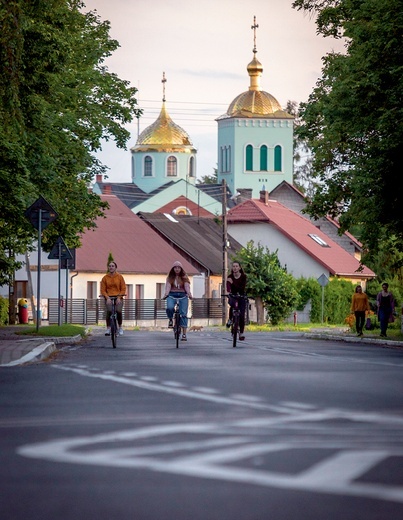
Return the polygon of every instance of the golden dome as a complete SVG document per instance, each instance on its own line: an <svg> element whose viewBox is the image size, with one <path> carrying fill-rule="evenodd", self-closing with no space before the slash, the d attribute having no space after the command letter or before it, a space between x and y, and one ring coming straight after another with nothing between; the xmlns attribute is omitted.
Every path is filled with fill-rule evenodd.
<svg viewBox="0 0 403 520"><path fill-rule="evenodd" d="M180 126L173 122L166 109L164 100L160 114L156 121L144 130L138 137L135 148L135 151L154 150L170 152L177 151L193 151L193 146L188 135Z"/></svg>
<svg viewBox="0 0 403 520"><path fill-rule="evenodd" d="M258 26L256 23L256 17L254 17L254 25L251 26L254 31L254 46L253 51L254 55L252 61L247 65L247 70L250 77L250 83L249 90L238 95L231 103L226 113L218 118L218 120L234 117L259 118L289 118L293 116L282 110L281 106L275 97L261 89L260 83L260 79L263 72L263 66L256 57L256 29Z"/></svg>

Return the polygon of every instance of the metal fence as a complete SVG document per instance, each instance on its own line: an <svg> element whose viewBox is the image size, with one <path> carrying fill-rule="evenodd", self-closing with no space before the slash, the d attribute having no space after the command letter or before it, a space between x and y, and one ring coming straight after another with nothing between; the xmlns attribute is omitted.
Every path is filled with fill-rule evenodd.
<svg viewBox="0 0 403 520"><path fill-rule="evenodd" d="M105 307L104 300L96 299L68 299L66 308L66 300L59 300L55 297L48 300L48 318L49 324L55 324L59 323L59 316L61 324L66 322L78 324L93 325L105 321ZM166 302L158 299L124 299L123 320L135 326L149 322L157 323L158 321L167 319L166 310ZM208 299L200 298L189 301L189 308L188 317L192 320L202 321L207 324L216 324L220 322L222 318L222 302L221 298L214 298Z"/></svg>

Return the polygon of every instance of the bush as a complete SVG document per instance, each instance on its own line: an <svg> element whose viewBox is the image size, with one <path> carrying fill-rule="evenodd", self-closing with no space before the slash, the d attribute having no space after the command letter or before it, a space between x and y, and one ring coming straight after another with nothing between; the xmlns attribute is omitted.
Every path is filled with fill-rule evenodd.
<svg viewBox="0 0 403 520"><path fill-rule="evenodd" d="M9 316L9 303L8 299L4 298L5 297L0 296L0 325L2 326L8 324Z"/></svg>

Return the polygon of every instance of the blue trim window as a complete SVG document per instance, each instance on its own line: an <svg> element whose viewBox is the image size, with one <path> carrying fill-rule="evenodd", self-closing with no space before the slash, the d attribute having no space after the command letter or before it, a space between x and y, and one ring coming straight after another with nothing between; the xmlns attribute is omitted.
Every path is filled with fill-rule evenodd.
<svg viewBox="0 0 403 520"><path fill-rule="evenodd" d="M253 149L252 145L247 145L246 150L246 171L253 171Z"/></svg>

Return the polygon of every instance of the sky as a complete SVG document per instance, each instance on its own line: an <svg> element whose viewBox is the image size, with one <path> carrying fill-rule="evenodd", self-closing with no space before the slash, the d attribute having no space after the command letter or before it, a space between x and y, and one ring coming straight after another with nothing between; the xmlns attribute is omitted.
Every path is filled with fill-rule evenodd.
<svg viewBox="0 0 403 520"><path fill-rule="evenodd" d="M130 148L135 145L139 133L155 121L161 110L163 93L162 78L165 71L166 81L165 86L166 108L173 121L186 131L197 150L196 170L198 179L205 175L212 175L217 164L217 117L224 114L234 98L249 88L249 78L246 67L253 57L254 33L251 27L256 15L256 38L257 58L263 66L261 88L275 97L284 109L289 100L299 103L307 100L321 74L323 56L332 51L343 52L343 42L316 34L315 19L302 12L292 9L292 0L84 0L84 11L96 10L101 20L110 20L110 36L118 41L120 46L106 62L108 69L138 89L137 98L139 106L145 111L139 122L135 121L126 127L131 134L126 151L118 149L112 140L105 144L97 156L108 168L108 182L131 182L131 159Z"/></svg>

